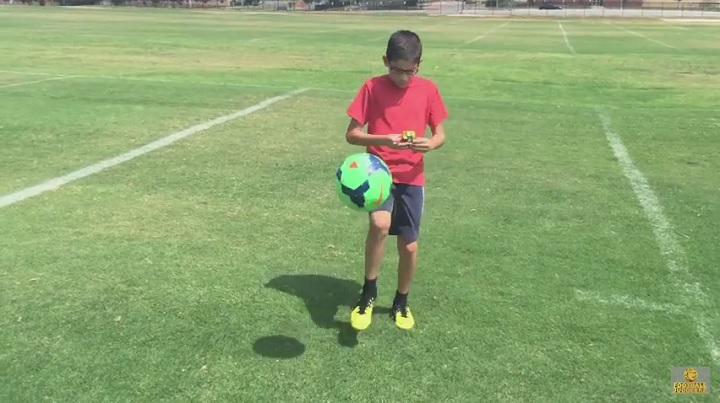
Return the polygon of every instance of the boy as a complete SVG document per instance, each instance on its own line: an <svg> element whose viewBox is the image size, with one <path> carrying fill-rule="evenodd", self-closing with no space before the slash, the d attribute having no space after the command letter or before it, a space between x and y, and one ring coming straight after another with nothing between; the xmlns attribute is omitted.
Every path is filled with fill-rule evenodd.
<svg viewBox="0 0 720 403"><path fill-rule="evenodd" d="M445 138L442 121L449 115L437 88L432 81L416 76L421 61L422 47L419 37L411 31L401 30L391 34L383 61L389 70L387 74L369 79L363 85L347 110L350 120L346 135L349 144L365 146L368 152L377 155L386 162L393 176L393 188L387 201L377 210L369 214L369 227L365 248L365 274L363 288L359 299L351 311L351 326L357 330L363 330L370 326L373 308L377 295L376 282L387 236L396 234L399 259L397 288L391 311L391 318L400 329L411 329L414 325L414 319L408 307L407 298L411 282L415 272L418 252L417 242L424 203L424 170L423 153L442 147ZM406 141L401 134L405 131L413 131L417 134L414 140ZM424 134L428 125L432 133L432 138L426 138ZM367 133L362 129L367 123Z"/></svg>

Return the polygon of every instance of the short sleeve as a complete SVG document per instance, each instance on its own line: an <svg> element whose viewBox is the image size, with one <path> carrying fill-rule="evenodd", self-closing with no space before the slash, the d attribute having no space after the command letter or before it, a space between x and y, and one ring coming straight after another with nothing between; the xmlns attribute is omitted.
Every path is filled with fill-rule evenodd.
<svg viewBox="0 0 720 403"><path fill-rule="evenodd" d="M428 124L433 127L439 125L442 121L446 119L449 115L439 90L435 85L433 88L430 95L429 110Z"/></svg>
<svg viewBox="0 0 720 403"><path fill-rule="evenodd" d="M361 87L347 110L347 114L352 118L364 125L367 123L368 119L367 113L370 95L368 84L364 83L362 87Z"/></svg>

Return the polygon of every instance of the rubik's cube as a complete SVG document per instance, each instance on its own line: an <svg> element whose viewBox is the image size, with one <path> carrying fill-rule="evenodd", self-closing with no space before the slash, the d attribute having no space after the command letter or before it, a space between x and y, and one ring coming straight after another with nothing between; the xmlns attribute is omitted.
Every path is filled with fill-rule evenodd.
<svg viewBox="0 0 720 403"><path fill-rule="evenodd" d="M403 131L402 133L402 137L403 141L406 141L412 143L416 137L416 135L414 131Z"/></svg>

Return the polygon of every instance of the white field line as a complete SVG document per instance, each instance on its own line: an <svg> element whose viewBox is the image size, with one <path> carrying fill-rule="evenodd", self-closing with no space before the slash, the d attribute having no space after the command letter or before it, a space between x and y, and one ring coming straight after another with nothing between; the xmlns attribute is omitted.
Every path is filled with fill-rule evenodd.
<svg viewBox="0 0 720 403"><path fill-rule="evenodd" d="M36 80L28 81L13 83L0 85L0 88L8 88L28 85L45 82L74 78L76 76L57 76Z"/></svg>
<svg viewBox="0 0 720 403"><path fill-rule="evenodd" d="M690 29L686 27L677 25L666 20L663 20L667 26L669 26L678 30L689 31L690 31Z"/></svg>
<svg viewBox="0 0 720 403"><path fill-rule="evenodd" d="M62 77L66 77L66 76L58 74L47 73L41 72L30 72L22 71L4 70L0 70L0 73L9 74L21 75L38 76L45 76Z"/></svg>
<svg viewBox="0 0 720 403"><path fill-rule="evenodd" d="M150 152L167 146L177 141L219 125L262 110L278 102L292 97L308 90L307 87L278 96L267 99L257 104L224 116L199 124L169 135L146 145L117 156L80 169L65 175L57 177L37 185L14 192L0 197L0 208L2 208L60 187L71 182L99 172Z"/></svg>
<svg viewBox="0 0 720 403"><path fill-rule="evenodd" d="M558 22L559 27L561 31L566 45L572 54L576 54L575 50L574 49L570 43L566 31L563 26L562 23Z"/></svg>
<svg viewBox="0 0 720 403"><path fill-rule="evenodd" d="M0 70L0 73L24 75L71 77L77 79L96 79L109 80L130 81L171 84L184 84L218 86L241 87L269 88L270 89L291 89L296 87L280 85L258 84L232 83L205 81L189 81L169 80L152 78L117 76L84 75L64 76L47 73L37 72L25 72ZM307 87L308 90L350 94L355 94L358 90L332 88L314 87ZM444 95L443 98L450 99L470 101L487 101L487 99L476 97L450 96ZM535 103L547 105L547 102L531 102L526 100L521 103Z"/></svg>
<svg viewBox="0 0 720 403"><path fill-rule="evenodd" d="M198 85L226 86L235 87L253 87L262 88L285 89L291 89L296 87L286 86L279 86L267 84L233 83L206 81L197 81L185 82L177 80L170 80L155 78L132 77L124 76L85 75L63 75L38 72L26 72L6 70L0 70L0 73L9 74L37 76L50 76L54 79L91 79L114 80L126 81L149 82L165 83L172 84L181 84L185 83L189 84Z"/></svg>
<svg viewBox="0 0 720 403"><path fill-rule="evenodd" d="M215 86L240 87L248 87L290 90L297 87L285 85L256 84L227 82L199 81L185 81L138 77L82 75L66 76L48 73L38 72L27 72L0 70L0 73L37 76L54 76L66 78L83 79L94 79L147 82L153 83L202 85ZM490 102L497 102L505 104L538 104L547 105L546 101L534 101L526 99L506 100L499 101L481 97L461 96L443 95L444 99L467 101ZM323 92L354 94L358 91L355 89L348 89L317 87L307 87L308 90ZM674 111L680 109L671 107L662 108L658 107L634 107L634 110L641 110L662 111L667 110ZM555 104L555 106L559 107L582 108L595 110L597 105L577 105ZM714 113L716 109L708 108L681 108L685 111L690 111ZM608 108L616 108L613 106L605 106Z"/></svg>
<svg viewBox="0 0 720 403"><path fill-rule="evenodd" d="M576 289L575 292L576 296L579 300L595 302L608 305L614 305L621 306L632 309L640 309L654 311L659 311L679 314L690 309L688 308L673 304L660 304L646 301L642 299L635 297L623 295L612 295L606 297L594 292L584 291Z"/></svg>
<svg viewBox="0 0 720 403"><path fill-rule="evenodd" d="M465 41L465 45L469 44L484 38L487 35L502 28L510 23L510 21L508 21L504 23L491 29L480 35L466 42Z"/></svg>
<svg viewBox="0 0 720 403"><path fill-rule="evenodd" d="M184 83L196 85L222 86L239 87L248 87L278 89L291 89L296 87L278 85L260 84L230 83L207 81L197 81L185 82L177 80L169 80L152 78L117 76L83 75L66 76L35 72L24 72L0 70L0 73L24 75L54 76L63 78L88 79L116 80L123 81L131 81L172 84L184 84ZM355 94L358 90L341 89L335 88L307 87L308 90L312 90L324 92L330 92L351 94ZM460 100L477 101L487 101L486 99L473 97L451 96L443 96L443 98ZM543 106L547 103L542 102Z"/></svg>
<svg viewBox="0 0 720 403"><path fill-rule="evenodd" d="M156 82L161 83L182 84L182 81L150 78L134 77L88 75L79 75L74 78L100 79L109 80L120 80L144 82ZM236 87L250 87L263 88L286 89L295 88L290 86L278 86L267 84L232 83L228 83L207 81L193 81L189 84L200 85L225 86Z"/></svg>
<svg viewBox="0 0 720 403"><path fill-rule="evenodd" d="M685 26L677 25L682 22L675 23L665 20L664 19L665 24L677 30L680 30L689 33L695 34L704 37L712 38L717 40L717 36L713 35L713 33L697 30L699 27L695 26L692 28ZM685 22L692 22L691 20ZM719 23L720 21L714 21Z"/></svg>
<svg viewBox="0 0 720 403"><path fill-rule="evenodd" d="M607 139L646 216L651 226L659 248L666 261L672 283L677 288L681 295L683 303L691 310L688 315L694 322L698 334L704 342L716 364L720 364L720 350L708 327L711 322L708 318L708 312L715 313L712 302L697 282L687 282L692 280L684 250L676 237L673 227L663 212L663 208L642 172L635 165L620 136L612 130L610 118L600 111L598 111Z"/></svg>
<svg viewBox="0 0 720 403"><path fill-rule="evenodd" d="M663 46L674 49L678 49L674 46L666 43L649 37L641 33L636 32L625 28L621 26L614 24L608 21L605 21L605 25L606 24L612 25L619 29L627 32L634 35L645 39L651 42L656 43Z"/></svg>

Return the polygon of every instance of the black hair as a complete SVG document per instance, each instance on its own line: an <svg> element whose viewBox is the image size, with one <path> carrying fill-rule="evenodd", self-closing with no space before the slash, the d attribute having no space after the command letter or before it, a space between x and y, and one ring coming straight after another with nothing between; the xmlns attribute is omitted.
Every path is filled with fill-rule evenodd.
<svg viewBox="0 0 720 403"><path fill-rule="evenodd" d="M418 63L422 56L422 44L418 35L412 31L406 30L400 30L393 33L388 40L386 54L388 61L399 60L406 60Z"/></svg>

